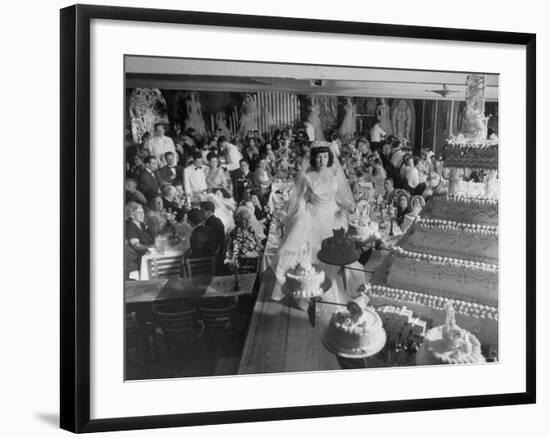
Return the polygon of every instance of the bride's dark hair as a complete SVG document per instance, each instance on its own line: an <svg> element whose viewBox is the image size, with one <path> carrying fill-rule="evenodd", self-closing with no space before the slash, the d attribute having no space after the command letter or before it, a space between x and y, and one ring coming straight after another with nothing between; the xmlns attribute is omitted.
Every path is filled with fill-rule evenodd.
<svg viewBox="0 0 550 438"><path fill-rule="evenodd" d="M334 155L331 150L330 147L320 146L322 147L312 147L310 151L310 165L312 168L316 168L316 158L318 154L323 153L328 153L328 160L327 167L331 167L333 165L334 161Z"/></svg>

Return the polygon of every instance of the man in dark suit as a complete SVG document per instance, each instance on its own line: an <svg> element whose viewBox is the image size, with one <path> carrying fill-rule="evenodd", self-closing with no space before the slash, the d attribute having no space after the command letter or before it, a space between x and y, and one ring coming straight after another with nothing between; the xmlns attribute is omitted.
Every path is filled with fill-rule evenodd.
<svg viewBox="0 0 550 438"><path fill-rule="evenodd" d="M239 168L232 173L234 197L238 204L243 198L243 196L246 189L250 188L254 185L252 172L250 172L249 164L246 159L241 159L239 163Z"/></svg>
<svg viewBox="0 0 550 438"><path fill-rule="evenodd" d="M162 183L165 183L174 185L183 183L183 167L176 164L175 156L173 152L169 151L164 154L164 157L167 163L167 165L161 168L157 171Z"/></svg>
<svg viewBox="0 0 550 438"><path fill-rule="evenodd" d="M163 187L162 191L163 195L163 208L168 212L175 214L176 221L181 222L184 217L185 213L185 208L180 208L176 202L176 198L177 190L173 185L168 184Z"/></svg>
<svg viewBox="0 0 550 438"><path fill-rule="evenodd" d="M214 204L210 201L203 201L200 205L202 211L205 219L205 225L213 230L216 240L218 248L223 252L225 241L225 228L223 223L215 214L215 208Z"/></svg>
<svg viewBox="0 0 550 438"><path fill-rule="evenodd" d="M149 156L144 159L145 168L139 175L138 187L140 192L149 200L153 197L159 194L161 183L160 179L157 173L158 165L157 159L153 156Z"/></svg>
<svg viewBox="0 0 550 438"><path fill-rule="evenodd" d="M200 257L205 257L213 255L218 247L214 231L209 227L204 224L204 215L201 209L192 209L187 214L187 219L189 223L193 228L190 238L190 252L189 257L195 258Z"/></svg>

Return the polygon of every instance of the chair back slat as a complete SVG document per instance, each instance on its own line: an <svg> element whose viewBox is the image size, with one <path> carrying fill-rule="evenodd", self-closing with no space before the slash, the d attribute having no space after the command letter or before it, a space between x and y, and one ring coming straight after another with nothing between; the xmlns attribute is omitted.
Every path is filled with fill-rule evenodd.
<svg viewBox="0 0 550 438"><path fill-rule="evenodd" d="M181 266L183 257L181 256L165 257L153 257L147 261L147 266L149 278L152 279L168 278L181 275Z"/></svg>
<svg viewBox="0 0 550 438"><path fill-rule="evenodd" d="M215 266L216 256L208 256L210 257L190 258L185 258L185 275L191 278L194 276L213 276L215 272Z"/></svg>

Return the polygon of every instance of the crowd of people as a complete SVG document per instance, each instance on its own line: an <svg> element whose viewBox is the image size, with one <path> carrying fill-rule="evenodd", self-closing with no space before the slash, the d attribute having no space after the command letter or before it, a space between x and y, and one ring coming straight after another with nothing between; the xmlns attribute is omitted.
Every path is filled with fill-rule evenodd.
<svg viewBox="0 0 550 438"><path fill-rule="evenodd" d="M125 199L126 211L126 276L139 270L140 257L154 247L156 236L170 234L176 237L176 229L189 237L189 246L185 257L201 257L214 255L218 258L217 271L222 272L246 265L245 261L258 259L265 244L271 213L267 205L274 179L292 180L312 163L312 139L305 129L295 131L291 128L275 131L266 139L257 131L249 131L245 137L236 136L229 138L218 131L207 137L198 134L191 128L172 137L167 135L165 123L157 123L153 135L146 134L137 145L127 134ZM339 163L353 192L359 187L367 187L366 193L370 201L395 205L397 225L435 192L445 190L440 163L431 151L420 150L420 154L414 154L405 141L384 134L379 125L375 123L367 136L357 133L353 137L342 139L336 131L329 134L330 156Z"/></svg>

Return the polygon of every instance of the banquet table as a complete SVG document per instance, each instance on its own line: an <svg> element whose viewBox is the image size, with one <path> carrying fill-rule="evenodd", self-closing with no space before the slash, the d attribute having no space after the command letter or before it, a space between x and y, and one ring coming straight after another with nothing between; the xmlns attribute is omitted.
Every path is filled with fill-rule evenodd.
<svg viewBox="0 0 550 438"><path fill-rule="evenodd" d="M226 276L182 278L163 279L143 281L125 281L125 304L133 304L155 302L169 300L190 298L232 297L236 297L242 295L251 295L258 275L254 273L252 274L238 274L239 290L233 290L236 278L232 275Z"/></svg>
<svg viewBox="0 0 550 438"><path fill-rule="evenodd" d="M149 262L156 259L159 263L163 260L178 259L180 263L183 263L183 256L185 252L189 247L189 240L185 238L180 241L178 245L169 247L161 253L155 250L147 253L142 256L140 265L139 278L141 281L145 281L150 280L148 265Z"/></svg>

